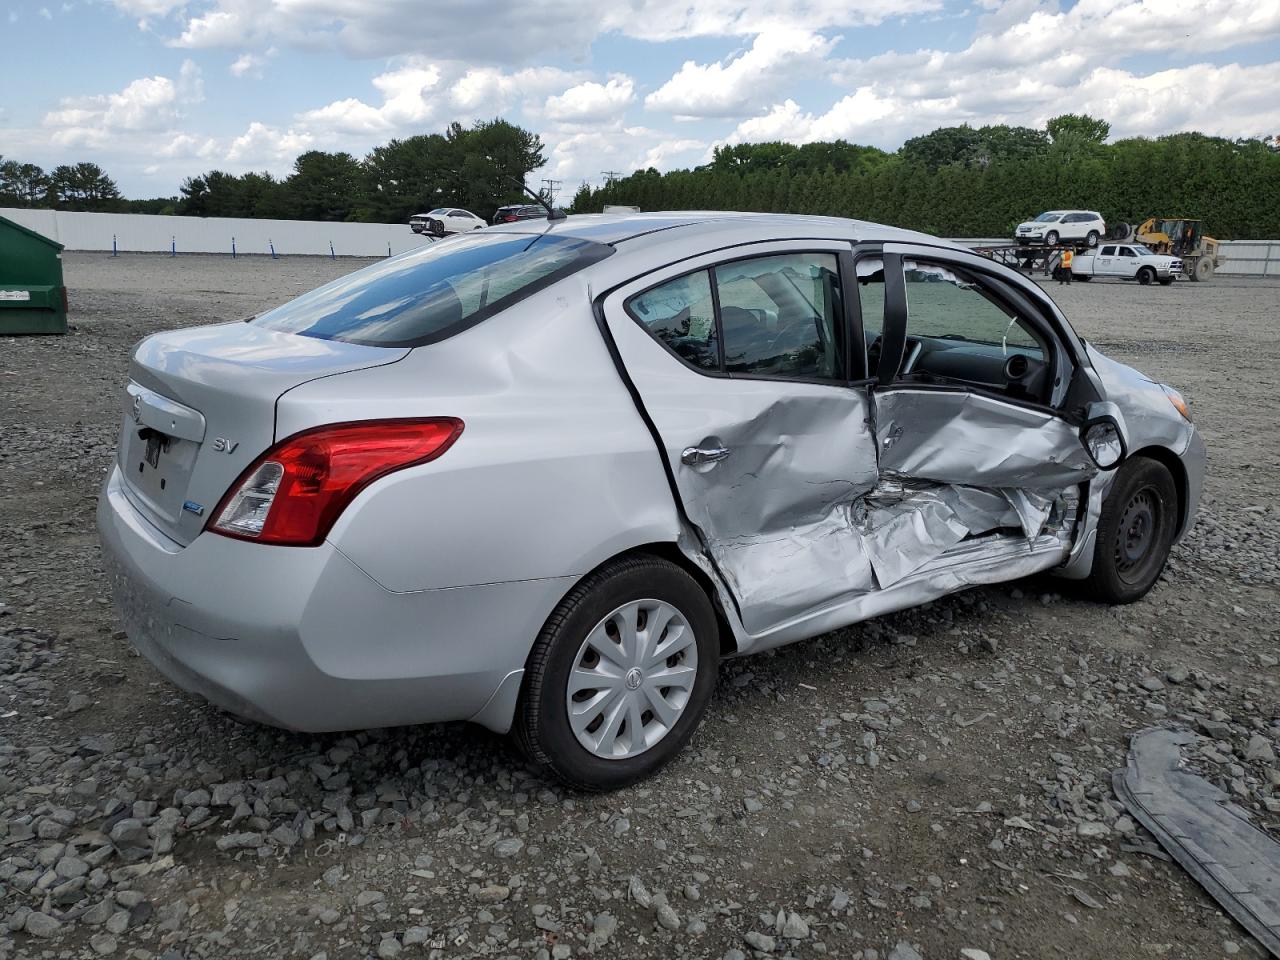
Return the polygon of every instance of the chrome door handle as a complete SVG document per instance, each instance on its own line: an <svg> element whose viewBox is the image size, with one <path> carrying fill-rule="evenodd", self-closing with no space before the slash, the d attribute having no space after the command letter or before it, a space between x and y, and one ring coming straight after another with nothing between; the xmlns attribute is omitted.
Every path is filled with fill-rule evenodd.
<svg viewBox="0 0 1280 960"><path fill-rule="evenodd" d="M688 447L681 454L682 463L692 466L717 462L726 458L730 455L730 449L723 447L712 447L708 448Z"/></svg>

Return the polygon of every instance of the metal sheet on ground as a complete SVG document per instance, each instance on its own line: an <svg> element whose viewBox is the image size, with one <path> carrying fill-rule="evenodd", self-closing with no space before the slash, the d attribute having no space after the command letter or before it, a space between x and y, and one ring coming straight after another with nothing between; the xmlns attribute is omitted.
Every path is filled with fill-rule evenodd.
<svg viewBox="0 0 1280 960"><path fill-rule="evenodd" d="M1208 781L1182 768L1181 748L1197 738L1188 731L1149 729L1132 736L1127 768L1114 772L1113 788L1132 814L1218 903L1276 957L1280 957L1280 843L1252 824L1249 814Z"/></svg>

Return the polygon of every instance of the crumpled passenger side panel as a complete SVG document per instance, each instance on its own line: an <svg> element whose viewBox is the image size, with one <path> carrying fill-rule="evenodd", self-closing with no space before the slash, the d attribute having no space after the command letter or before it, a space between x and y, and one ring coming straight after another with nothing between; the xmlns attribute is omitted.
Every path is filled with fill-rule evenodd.
<svg viewBox="0 0 1280 960"><path fill-rule="evenodd" d="M1086 481L1099 472L1071 426L1049 412L1011 405L976 393L897 389L876 394L876 423L881 469L885 474L991 488L1011 488L1038 491L1056 491Z"/></svg>
<svg viewBox="0 0 1280 960"><path fill-rule="evenodd" d="M670 451L678 486L690 521L700 530L707 549L737 600L744 627L753 634L845 594L873 588L873 573L862 542L850 522L848 506L873 489L879 480L866 395L848 392L836 403L828 388L811 388L782 395L773 394L747 417L731 423L727 417L708 424L708 440L726 447L732 454L714 465L690 466L679 461L679 451ZM765 399L759 391L753 399Z"/></svg>

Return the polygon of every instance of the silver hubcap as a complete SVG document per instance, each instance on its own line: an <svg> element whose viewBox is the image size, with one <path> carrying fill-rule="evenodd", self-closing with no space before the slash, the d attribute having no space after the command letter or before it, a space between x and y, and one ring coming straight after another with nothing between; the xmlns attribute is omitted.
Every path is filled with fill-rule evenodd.
<svg viewBox="0 0 1280 960"><path fill-rule="evenodd" d="M596 756L606 759L623 759L641 754L662 739L677 723L689 701L697 675L697 644L687 620L675 607L663 601L648 599L623 604L603 619L590 632L577 653L566 691L566 705L572 730L583 747Z"/></svg>

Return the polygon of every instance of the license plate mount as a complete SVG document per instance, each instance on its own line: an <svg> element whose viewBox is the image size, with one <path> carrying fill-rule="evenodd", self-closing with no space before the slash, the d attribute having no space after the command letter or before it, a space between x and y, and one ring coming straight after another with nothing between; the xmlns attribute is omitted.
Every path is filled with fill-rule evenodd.
<svg viewBox="0 0 1280 960"><path fill-rule="evenodd" d="M144 457L146 462L154 469L158 469L160 456L169 450L169 437L155 430L148 430L145 437L146 445Z"/></svg>

